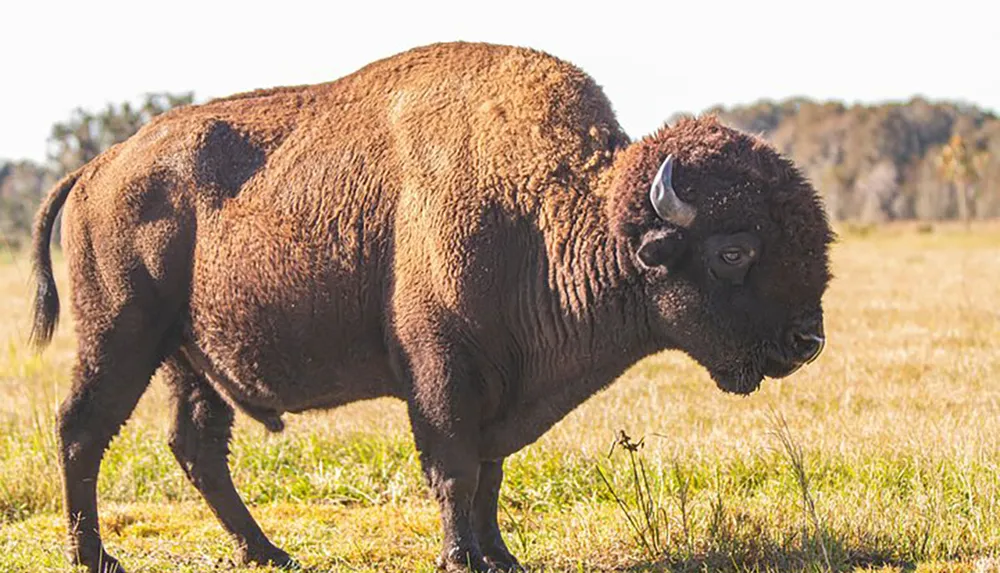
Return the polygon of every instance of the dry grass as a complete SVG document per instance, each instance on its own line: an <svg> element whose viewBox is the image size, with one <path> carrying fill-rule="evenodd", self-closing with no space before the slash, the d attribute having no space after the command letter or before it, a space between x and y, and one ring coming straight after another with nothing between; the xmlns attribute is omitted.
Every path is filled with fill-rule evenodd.
<svg viewBox="0 0 1000 573"><path fill-rule="evenodd" d="M930 234L899 227L845 236L835 250L835 280L826 301L829 348L817 363L787 380L769 382L748 399L721 395L701 369L679 353L664 353L636 365L619 382L578 409L537 443L509 460L501 520L509 544L530 566L552 570L786 570L991 571L1000 563L1000 334L1000 226L987 224L973 229L939 228ZM392 401L373 401L329 412L287 417L288 429L277 437L240 418L232 463L239 487L274 540L314 570L429 570L439 542L436 512L424 493L402 406ZM0 571L63 571L61 503L52 414L65 393L72 354L71 329L64 323L52 347L40 358L27 349L27 261L6 259L0 272ZM156 383L109 452L101 476L102 525L109 549L134 571L199 571L230 566L231 547L206 507L183 477L166 448L165 391ZM625 503L634 503L630 464L623 450L606 457L619 428L646 439L640 454L648 474L647 503L663 509L658 527L666 549L652 555L639 542L597 469L598 464Z"/></svg>

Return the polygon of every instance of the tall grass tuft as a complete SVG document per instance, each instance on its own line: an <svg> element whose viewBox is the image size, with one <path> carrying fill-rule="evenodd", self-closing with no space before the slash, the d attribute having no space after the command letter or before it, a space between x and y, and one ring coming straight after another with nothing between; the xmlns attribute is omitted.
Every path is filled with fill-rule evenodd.
<svg viewBox="0 0 1000 573"><path fill-rule="evenodd" d="M666 511L661 502L661 496L654 492L644 459L639 452L644 444L644 437L635 442L621 429L614 440L607 458L612 457L617 449L624 451L628 457L631 485L630 494L620 493L599 465L596 466L596 472L620 509L637 543L645 552L649 559L656 560L662 556L669 541L668 521ZM689 548L690 542L685 519L685 531ZM676 479L682 479L683 475L678 470L675 474ZM683 510L686 503L682 502L682 514L687 515ZM685 483L684 492L688 491ZM682 499L687 499L685 494Z"/></svg>
<svg viewBox="0 0 1000 573"><path fill-rule="evenodd" d="M809 476L806 469L805 456L801 445L796 442L783 415L771 409L770 414L771 433L778 443L788 462L801 496L803 513L808 522L812 525L812 536L805 527L803 531L803 549L807 551L810 544L819 548L827 571L833 570L828 543L832 538L828 529L819 517L811 490Z"/></svg>

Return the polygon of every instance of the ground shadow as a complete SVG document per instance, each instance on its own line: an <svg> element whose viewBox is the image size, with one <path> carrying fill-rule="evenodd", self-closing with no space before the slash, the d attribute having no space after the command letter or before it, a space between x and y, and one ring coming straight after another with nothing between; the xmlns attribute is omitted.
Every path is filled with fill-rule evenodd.
<svg viewBox="0 0 1000 573"><path fill-rule="evenodd" d="M702 554L696 554L686 558L668 558L657 561L643 561L624 568L628 572L668 571L675 573L732 572L736 573L774 571L827 571L826 561L809 553L792 551L785 553L777 553L755 559L748 559L717 551L712 551ZM830 571L854 571L860 569L891 567L908 573L916 570L916 563L884 555L859 555L853 558L831 563Z"/></svg>
<svg viewBox="0 0 1000 573"><path fill-rule="evenodd" d="M794 547L777 543L772 539L758 539L750 542L737 544L729 549L713 549L702 552L694 552L688 555L675 553L658 560L650 560L639 562L627 567L624 571L669 571L673 573L718 572L795 571L853 571L859 569L890 567L905 572L915 571L918 563L902 558L894 551L873 549L869 547L857 548L842 545L833 540L825 540L825 547L819 544Z"/></svg>

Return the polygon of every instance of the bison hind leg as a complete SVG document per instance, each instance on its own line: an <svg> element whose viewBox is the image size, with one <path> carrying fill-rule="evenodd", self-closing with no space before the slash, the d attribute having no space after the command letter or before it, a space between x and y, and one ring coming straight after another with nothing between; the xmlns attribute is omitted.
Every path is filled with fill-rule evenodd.
<svg viewBox="0 0 1000 573"><path fill-rule="evenodd" d="M241 562L284 567L297 567L296 563L288 554L271 543L252 516L235 488L227 462L234 411L204 377L195 370L179 352L165 362L163 369L164 379L171 390L175 417L170 439L171 450L190 481L206 501L239 548Z"/></svg>
<svg viewBox="0 0 1000 573"><path fill-rule="evenodd" d="M79 327L78 349L70 394L61 404L58 415L58 429L71 562L87 566L92 573L123 572L121 565L104 550L99 531L96 484L103 454L112 440L129 417L162 359L164 349L171 344L170 326L168 320L154 318L140 305L131 305L98 317L84 316L78 318Z"/></svg>

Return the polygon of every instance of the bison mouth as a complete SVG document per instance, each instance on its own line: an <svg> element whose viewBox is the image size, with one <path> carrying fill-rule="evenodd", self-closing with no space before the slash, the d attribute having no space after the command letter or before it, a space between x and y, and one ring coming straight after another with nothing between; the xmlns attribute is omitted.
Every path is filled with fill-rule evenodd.
<svg viewBox="0 0 1000 573"><path fill-rule="evenodd" d="M765 362L764 373L767 377L776 379L789 376L797 371L804 366L807 362L781 362L770 359Z"/></svg>
<svg viewBox="0 0 1000 573"><path fill-rule="evenodd" d="M764 377L775 379L783 378L791 375L808 363L804 361L783 361L775 360L771 356L759 361L752 360L740 367L732 369L710 369L710 375L720 389L728 393L743 395L748 395L759 389Z"/></svg>
<svg viewBox="0 0 1000 573"><path fill-rule="evenodd" d="M749 395L759 388L764 377L764 373L748 364L747 366L731 370L711 369L709 372L718 387L725 392L741 395Z"/></svg>
<svg viewBox="0 0 1000 573"><path fill-rule="evenodd" d="M783 378L791 375L803 367L815 361L825 348L825 338L818 336L801 337L811 343L803 347L794 346L790 350L773 343L762 343L742 356L742 360L736 354L734 362L717 362L711 366L703 362L718 387L725 392L746 395L755 392L760 386L764 377L775 379Z"/></svg>

